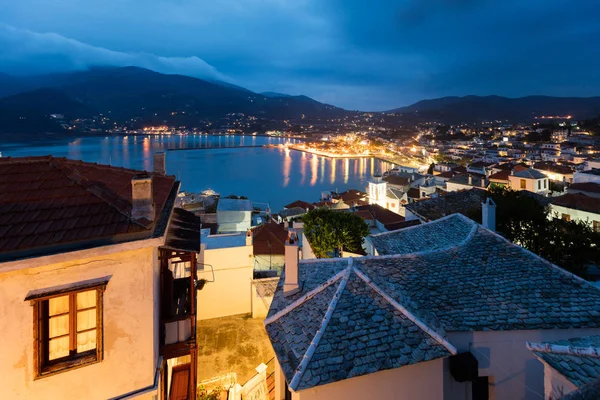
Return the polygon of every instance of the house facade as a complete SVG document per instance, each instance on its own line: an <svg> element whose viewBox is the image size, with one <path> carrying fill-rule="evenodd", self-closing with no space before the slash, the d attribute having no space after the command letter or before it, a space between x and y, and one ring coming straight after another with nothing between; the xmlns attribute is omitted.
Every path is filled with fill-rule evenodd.
<svg viewBox="0 0 600 400"><path fill-rule="evenodd" d="M52 157L0 158L0 231L0 328L4 339L0 351L0 372L3 377L2 393L5 398L38 399L85 398L89 399L168 398L176 385L185 396L195 397L196 352L195 333L195 254L199 249L199 220L190 213L173 207L179 184L173 176L164 176L164 170L150 173Z"/></svg>
<svg viewBox="0 0 600 400"><path fill-rule="evenodd" d="M521 190L525 190L542 195L547 196L550 190L549 187L548 177L544 174L534 169L530 168L531 169L515 172L514 171L508 176L510 188L517 191Z"/></svg>

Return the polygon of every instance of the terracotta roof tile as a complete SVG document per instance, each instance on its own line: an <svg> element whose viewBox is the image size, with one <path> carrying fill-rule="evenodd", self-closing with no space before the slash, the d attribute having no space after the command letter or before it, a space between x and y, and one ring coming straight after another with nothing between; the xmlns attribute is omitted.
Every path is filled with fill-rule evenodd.
<svg viewBox="0 0 600 400"><path fill-rule="evenodd" d="M253 230L253 250L255 255L267 255L265 254L281 255L285 255L285 241L288 235L287 231L282 225L270 222L262 225Z"/></svg>
<svg viewBox="0 0 600 400"><path fill-rule="evenodd" d="M112 239L116 235L147 232L150 237L154 232L154 226L144 226L131 218L131 179L144 171L139 171L47 156L19 158L0 158L0 254L0 258L9 259L22 256L10 253L21 251L36 253L51 246L68 245L100 239ZM175 177L152 174L153 180L153 193L156 213L155 222L159 219L162 211L176 185Z"/></svg>

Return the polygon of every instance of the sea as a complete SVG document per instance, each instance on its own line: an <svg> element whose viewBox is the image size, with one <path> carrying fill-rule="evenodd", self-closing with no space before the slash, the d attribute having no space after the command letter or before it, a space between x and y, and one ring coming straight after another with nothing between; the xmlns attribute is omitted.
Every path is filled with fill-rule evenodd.
<svg viewBox="0 0 600 400"><path fill-rule="evenodd" d="M340 192L349 189L366 190L368 180L375 174L391 169L394 165L372 157L356 158L331 158L286 148L285 144L297 143L298 139L280 137L241 135L154 135L57 137L50 137L46 140L18 143L0 143L0 151L3 157L15 157L48 155L129 168L152 171L153 152L166 152L166 174L175 175L181 182L181 190L189 192L200 192L209 188L224 196L231 195L244 196L257 203L267 204L275 212L280 211L285 205L297 200L312 202L319 201L322 191ZM262 147L266 145L274 145L274 147Z"/></svg>

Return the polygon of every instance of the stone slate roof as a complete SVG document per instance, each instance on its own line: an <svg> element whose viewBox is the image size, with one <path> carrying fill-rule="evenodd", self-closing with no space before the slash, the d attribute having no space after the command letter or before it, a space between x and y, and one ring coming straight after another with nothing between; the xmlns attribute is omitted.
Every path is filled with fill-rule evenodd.
<svg viewBox="0 0 600 400"><path fill-rule="evenodd" d="M420 218L426 221L432 221L454 213L458 213L465 214L474 209L481 210L481 203L487 198L488 194L485 190L475 188L465 191L451 192L446 195L406 205L405 207Z"/></svg>
<svg viewBox="0 0 600 400"><path fill-rule="evenodd" d="M471 234L475 227L472 221L457 215L452 215L430 223L393 231L376 234L369 236L374 247L379 255L405 254L409 253L435 250L458 245L465 240Z"/></svg>
<svg viewBox="0 0 600 400"><path fill-rule="evenodd" d="M545 362L561 374L572 383L579 388L585 385L595 382L600 376L600 336L590 336L543 343L527 343L527 347L539 358Z"/></svg>
<svg viewBox="0 0 600 400"><path fill-rule="evenodd" d="M596 193L600 194L600 183L592 182L583 182L581 183L574 183L570 185L567 189L567 192L571 192L575 193L579 192L590 193Z"/></svg>
<svg viewBox="0 0 600 400"><path fill-rule="evenodd" d="M447 181L448 183L452 183L471 186L481 188L485 188L488 183L484 176L472 173L467 173L463 174L459 174L454 176ZM471 183L469 183L469 177L471 177Z"/></svg>
<svg viewBox="0 0 600 400"><path fill-rule="evenodd" d="M520 178L535 179L540 179L547 178L547 176L541 172L538 171L534 169L531 168L526 170L515 172L513 176Z"/></svg>
<svg viewBox="0 0 600 400"><path fill-rule="evenodd" d="M444 338L446 332L600 328L600 289L559 268L460 215L454 215L442 220L406 229L413 237L402 237L412 243L400 249L406 253L348 259L299 260L300 292L288 297L283 296L284 272L278 284L265 326L289 385L294 391L378 371L447 356L457 350ZM436 232L444 232L444 247L427 237ZM328 298L328 309L324 310Z"/></svg>
<svg viewBox="0 0 600 400"><path fill-rule="evenodd" d="M166 235L164 247L173 250L192 252L200 252L200 233L201 225L200 218L194 214L181 208L174 208Z"/></svg>
<svg viewBox="0 0 600 400"><path fill-rule="evenodd" d="M336 280L327 283L307 300L294 307L290 306L278 315L271 309L265 322L266 328L289 386L295 391L388 369L395 368L453 355L456 351L451 345L446 346L424 330L405 313L393 305L356 272L346 261ZM321 269L320 263L305 264L307 269ZM281 294L283 278L281 278L276 294Z"/></svg>

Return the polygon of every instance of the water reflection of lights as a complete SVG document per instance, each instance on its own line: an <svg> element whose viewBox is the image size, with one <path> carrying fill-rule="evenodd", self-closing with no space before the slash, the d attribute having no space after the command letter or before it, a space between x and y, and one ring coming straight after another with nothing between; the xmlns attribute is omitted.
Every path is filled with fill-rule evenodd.
<svg viewBox="0 0 600 400"><path fill-rule="evenodd" d="M290 155L289 149L286 149L285 154L284 161L283 176L284 180L283 183L283 187L287 187L289 183L290 179L290 175L292 159Z"/></svg>
<svg viewBox="0 0 600 400"><path fill-rule="evenodd" d="M305 154L305 153L302 154L300 170L301 174L301 178L300 185L303 185L305 181L306 177L306 173L307 161Z"/></svg>
<svg viewBox="0 0 600 400"><path fill-rule="evenodd" d="M337 159L335 158L330 158L331 165L330 182L332 185L335 181L336 169Z"/></svg>
<svg viewBox="0 0 600 400"><path fill-rule="evenodd" d="M349 160L350 159L346 158L344 164L344 184L346 184L348 183L349 175Z"/></svg>
<svg viewBox="0 0 600 400"><path fill-rule="evenodd" d="M313 155L313 156L311 160L311 177L310 186L315 186L316 183L318 178L318 165L319 161L317 155Z"/></svg>
<svg viewBox="0 0 600 400"><path fill-rule="evenodd" d="M322 157L320 161L321 161L320 164L320 183L322 183L324 182L325 166L326 162L326 158L324 157Z"/></svg>
<svg viewBox="0 0 600 400"><path fill-rule="evenodd" d="M145 137L143 141L143 150L144 168L146 171L150 171L152 167L151 162L151 146L150 141L148 137Z"/></svg>

